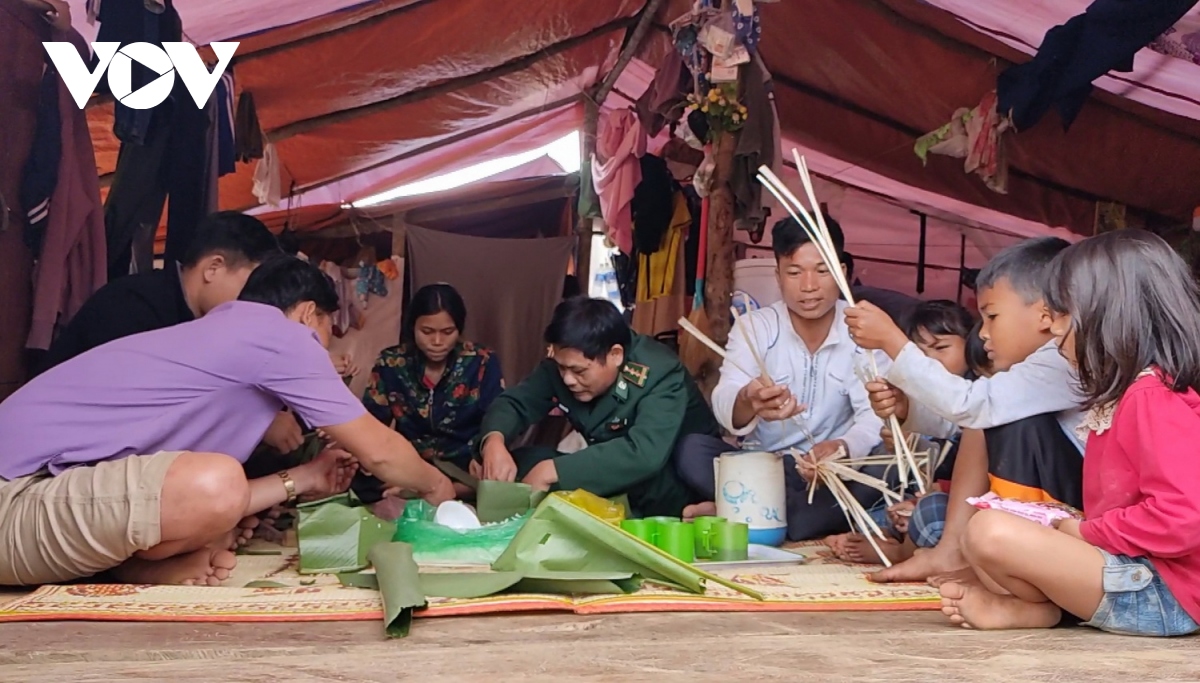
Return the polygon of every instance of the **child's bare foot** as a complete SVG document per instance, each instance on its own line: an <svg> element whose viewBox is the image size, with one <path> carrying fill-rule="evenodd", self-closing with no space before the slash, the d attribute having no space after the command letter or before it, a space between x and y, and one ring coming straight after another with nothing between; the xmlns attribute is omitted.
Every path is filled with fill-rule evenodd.
<svg viewBox="0 0 1200 683"><path fill-rule="evenodd" d="M872 546L870 542L863 534L849 534L846 543L846 559L851 562L862 564L881 564L883 560ZM913 556L912 552L905 544L892 540L885 541L877 538L875 540L884 556L893 565L903 562Z"/></svg>
<svg viewBox="0 0 1200 683"><path fill-rule="evenodd" d="M1054 626L1061 620L1062 610L1051 602L1031 603L1012 596L1005 596L992 593L981 585L967 585L949 581L941 586L942 611L952 623L968 628L987 630L1049 628Z"/></svg>
<svg viewBox="0 0 1200 683"><path fill-rule="evenodd" d="M229 577L236 564L236 555L228 548L236 543L233 532L226 537L206 548L158 561L152 561L132 558L113 570L112 575L116 581L123 583L163 585L183 585L216 586Z"/></svg>
<svg viewBox="0 0 1200 683"><path fill-rule="evenodd" d="M691 520L697 517L706 516L715 516L717 512L715 502L705 502L685 507L682 513L683 520Z"/></svg>
<svg viewBox="0 0 1200 683"><path fill-rule="evenodd" d="M967 586L982 585L974 570L969 567L964 568L949 572L934 574L927 579L927 583L933 587L938 588L947 583L958 583Z"/></svg>
<svg viewBox="0 0 1200 683"><path fill-rule="evenodd" d="M965 567L966 563L957 549L939 545L932 549L916 552L911 558L868 576L869 580L880 583L924 582L931 576L959 570Z"/></svg>
<svg viewBox="0 0 1200 683"><path fill-rule="evenodd" d="M848 561L846 546L846 542L850 534L839 534L826 537L823 541L824 545L829 548L835 558L845 561Z"/></svg>

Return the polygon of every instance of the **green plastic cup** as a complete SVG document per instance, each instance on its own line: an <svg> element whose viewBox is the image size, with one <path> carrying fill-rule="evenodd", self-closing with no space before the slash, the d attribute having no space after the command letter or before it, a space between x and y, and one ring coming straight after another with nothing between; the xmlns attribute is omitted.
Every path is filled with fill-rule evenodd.
<svg viewBox="0 0 1200 683"><path fill-rule="evenodd" d="M710 538L712 550L712 559L718 561L742 561L748 559L749 532L748 524L743 523L728 522L712 527Z"/></svg>
<svg viewBox="0 0 1200 683"><path fill-rule="evenodd" d="M649 543L653 544L656 536L657 526L648 520L641 519L631 520L626 519L622 521L620 526L624 531Z"/></svg>
<svg viewBox="0 0 1200 683"><path fill-rule="evenodd" d="M652 525L653 535L651 542L657 544L660 530L662 527L674 522L676 523L681 521L679 517L661 516L654 517L643 518Z"/></svg>
<svg viewBox="0 0 1200 683"><path fill-rule="evenodd" d="M660 524L657 546L674 557L685 562L693 562L695 558L695 543L694 528L691 523L676 521Z"/></svg>
<svg viewBox="0 0 1200 683"><path fill-rule="evenodd" d="M712 554L712 548L711 537L714 527L725 524L726 520L724 518L715 516L703 516L694 518L693 523L695 538L695 554L698 559L709 559Z"/></svg>

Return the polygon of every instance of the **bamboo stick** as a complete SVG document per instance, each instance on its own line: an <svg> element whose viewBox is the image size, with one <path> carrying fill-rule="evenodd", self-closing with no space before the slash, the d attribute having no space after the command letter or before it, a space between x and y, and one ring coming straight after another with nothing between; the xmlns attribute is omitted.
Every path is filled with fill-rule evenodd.
<svg viewBox="0 0 1200 683"><path fill-rule="evenodd" d="M678 325L715 353L725 361L729 362L733 367L750 377L755 377L754 373L742 367L730 358L722 347L718 345L697 328L689 321L682 316L677 322Z"/></svg>

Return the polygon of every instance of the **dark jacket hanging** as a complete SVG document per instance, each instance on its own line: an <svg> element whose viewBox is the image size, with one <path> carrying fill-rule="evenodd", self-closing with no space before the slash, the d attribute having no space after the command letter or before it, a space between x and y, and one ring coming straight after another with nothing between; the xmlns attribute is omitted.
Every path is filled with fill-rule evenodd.
<svg viewBox="0 0 1200 683"><path fill-rule="evenodd" d="M1017 131L1032 128L1052 106L1057 108L1065 130L1071 125L1091 91L1093 81L1110 71L1131 72L1135 54L1181 19L1199 0L1095 0L1084 13L1047 32L1037 53L1031 61L1011 67L999 75L997 83L998 107L1001 113L1010 113Z"/></svg>

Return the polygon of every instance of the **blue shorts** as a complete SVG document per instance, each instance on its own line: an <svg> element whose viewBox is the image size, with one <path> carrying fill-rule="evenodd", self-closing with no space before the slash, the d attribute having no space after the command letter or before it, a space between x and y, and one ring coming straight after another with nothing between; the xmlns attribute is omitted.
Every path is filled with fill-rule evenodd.
<svg viewBox="0 0 1200 683"><path fill-rule="evenodd" d="M1116 634L1158 637L1184 636L1200 632L1200 625L1185 611L1148 559L1116 555L1100 550L1104 557L1103 584L1104 595L1093 617L1085 625Z"/></svg>

